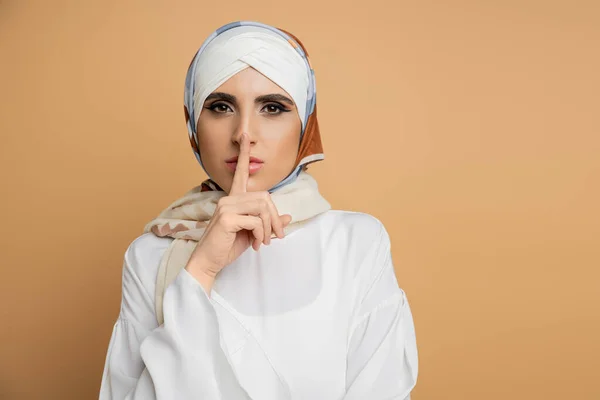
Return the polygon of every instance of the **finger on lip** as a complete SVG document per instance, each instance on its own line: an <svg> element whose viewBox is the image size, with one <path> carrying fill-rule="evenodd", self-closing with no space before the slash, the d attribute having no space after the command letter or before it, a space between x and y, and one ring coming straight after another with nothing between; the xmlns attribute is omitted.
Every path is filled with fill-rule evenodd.
<svg viewBox="0 0 600 400"><path fill-rule="evenodd" d="M236 164L235 169L233 180L232 188L234 193L241 192L246 192L249 172L249 146L247 136L245 133L243 133L240 142L240 150Z"/></svg>

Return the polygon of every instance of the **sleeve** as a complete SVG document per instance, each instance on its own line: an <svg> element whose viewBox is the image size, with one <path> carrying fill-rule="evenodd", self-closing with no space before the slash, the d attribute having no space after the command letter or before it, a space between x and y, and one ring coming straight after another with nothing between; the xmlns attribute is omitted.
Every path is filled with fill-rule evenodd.
<svg viewBox="0 0 600 400"><path fill-rule="evenodd" d="M247 400L251 399L238 381L226 355L220 345L219 325L214 308L203 287L183 268L173 283L166 289L164 299L164 324L158 327L154 314L154 306L151 297L135 272L139 266L134 265L136 258L129 259L126 253L123 271L123 295L119 317L113 329L106 358L100 391L100 400L144 399L216 399Z"/></svg>
<svg viewBox="0 0 600 400"><path fill-rule="evenodd" d="M363 294L351 329L347 355L346 392L344 400L370 399L375 400L391 399L400 400L410 400L410 393L416 384L418 372L418 357L414 325L411 310L404 291L398 285L391 257L389 237L382 224L378 248L374 257L368 257L366 262L372 264L365 268L373 278L365 281L370 282Z"/></svg>

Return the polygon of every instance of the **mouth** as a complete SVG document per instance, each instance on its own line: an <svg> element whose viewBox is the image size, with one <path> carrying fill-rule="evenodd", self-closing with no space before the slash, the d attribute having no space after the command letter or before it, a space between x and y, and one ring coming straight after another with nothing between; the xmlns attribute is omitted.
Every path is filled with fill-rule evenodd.
<svg viewBox="0 0 600 400"><path fill-rule="evenodd" d="M256 173L263 167L264 161L258 158L251 156L249 159L249 174L251 175ZM234 156L226 160L225 161L227 168L234 172L237 167L238 156Z"/></svg>

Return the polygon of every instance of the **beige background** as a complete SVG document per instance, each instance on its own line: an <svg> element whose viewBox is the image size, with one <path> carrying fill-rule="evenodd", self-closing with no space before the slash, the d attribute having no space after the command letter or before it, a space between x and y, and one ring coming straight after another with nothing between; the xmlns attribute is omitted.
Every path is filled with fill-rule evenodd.
<svg viewBox="0 0 600 400"><path fill-rule="evenodd" d="M421 361L415 400L600 399L600 135L600 7L596 1L371 1L359 3L256 1L4 1L0 1L0 171L2 184L0 378L0 399L96 399L106 350L120 302L120 275L124 251L150 218L205 177L189 147L182 109L183 80L189 61L205 37L223 23L241 19L257 20L290 30L306 44L317 74L319 112L327 161L310 168L334 208L368 212L383 220L391 236L398 277L413 306Z"/></svg>

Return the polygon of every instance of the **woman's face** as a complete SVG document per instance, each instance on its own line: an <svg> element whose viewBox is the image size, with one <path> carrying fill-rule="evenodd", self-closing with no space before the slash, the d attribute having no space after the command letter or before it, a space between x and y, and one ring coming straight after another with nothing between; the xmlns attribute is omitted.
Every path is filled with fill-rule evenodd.
<svg viewBox="0 0 600 400"><path fill-rule="evenodd" d="M241 134L246 132L250 145L251 162L247 191L259 191L268 190L287 176L293 170L299 147L301 123L296 107L290 95L269 79L254 69L250 67L237 73L216 89L205 101L200 114L197 127L199 146L202 162L209 175L225 192L229 193L233 178L236 164L235 160L239 153Z"/></svg>

